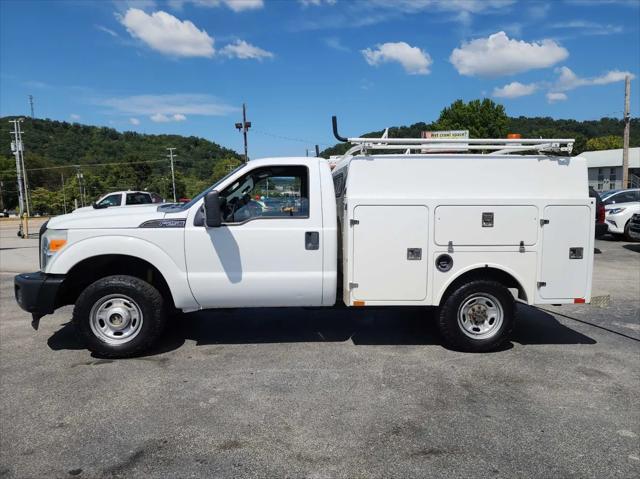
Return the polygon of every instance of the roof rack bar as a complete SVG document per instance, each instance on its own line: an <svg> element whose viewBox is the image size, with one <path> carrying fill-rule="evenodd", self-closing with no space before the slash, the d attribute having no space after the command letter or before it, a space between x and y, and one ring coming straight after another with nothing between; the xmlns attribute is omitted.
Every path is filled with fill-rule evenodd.
<svg viewBox="0 0 640 479"><path fill-rule="evenodd" d="M524 145L497 145L493 144L481 145L469 145L459 146L453 145L405 144L380 144L373 143L354 146L355 151L364 150L402 150L406 149L413 150L442 151L491 150L510 151L529 151L533 150L550 151L569 151L567 147L563 147L556 143L539 143L528 146Z"/></svg>
<svg viewBox="0 0 640 479"><path fill-rule="evenodd" d="M418 138L367 138L357 137L355 138L346 138L347 141L353 143L365 143L369 145L378 144L419 144L423 145L434 144L480 144L507 145L511 144L522 145L547 144L552 143L574 143L574 139L506 139L489 139L485 138L479 139L440 139Z"/></svg>
<svg viewBox="0 0 640 479"><path fill-rule="evenodd" d="M511 153L532 151L556 153L562 152L571 154L575 140L566 138L561 139L533 138L459 138L455 139L437 138L388 138L388 129L385 130L381 138L349 137L344 137L339 134L336 116L332 116L333 135L341 142L351 143L352 147L344 154L343 158L359 153L367 154L368 150L405 150L408 155L413 150L418 150L422 153L481 151L488 151L495 155L507 155Z"/></svg>

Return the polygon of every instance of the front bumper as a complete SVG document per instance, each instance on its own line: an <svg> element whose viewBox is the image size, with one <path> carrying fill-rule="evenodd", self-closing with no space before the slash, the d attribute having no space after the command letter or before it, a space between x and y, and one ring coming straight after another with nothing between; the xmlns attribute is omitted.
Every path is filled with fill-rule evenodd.
<svg viewBox="0 0 640 479"><path fill-rule="evenodd" d="M14 290L16 300L21 308L26 311L32 313L34 327L37 327L38 320L44 315L53 313L57 306L58 293L65 278L65 275L53 275L40 272L25 273L15 276L14 281Z"/></svg>

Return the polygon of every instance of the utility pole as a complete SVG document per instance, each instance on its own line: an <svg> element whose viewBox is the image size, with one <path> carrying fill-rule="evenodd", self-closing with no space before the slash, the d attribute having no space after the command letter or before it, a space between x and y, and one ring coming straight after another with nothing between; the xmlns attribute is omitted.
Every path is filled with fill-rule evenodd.
<svg viewBox="0 0 640 479"><path fill-rule="evenodd" d="M26 210L27 222L30 216L29 193L27 171L25 166L24 155L24 144L22 138L21 122L25 119L21 118L19 123L17 125L17 134L19 138L21 166L22 168L23 185L25 204ZM27 224L27 234L28 232L28 222Z"/></svg>
<svg viewBox="0 0 640 479"><path fill-rule="evenodd" d="M76 166L77 170L76 177L78 181L79 194L80 202L81 206L84 207L84 203L83 182L83 174L81 171L79 166Z"/></svg>
<svg viewBox="0 0 640 479"><path fill-rule="evenodd" d="M174 156L173 151L177 149L172 147L170 148L166 148L169 152L168 158L170 158L171 173L172 179L173 203L177 203L176 192L175 182L174 165Z"/></svg>
<svg viewBox="0 0 640 479"><path fill-rule="evenodd" d="M33 95L29 94L31 95L28 96L30 105L31 117L33 120L34 116L34 106Z"/></svg>
<svg viewBox="0 0 640 479"><path fill-rule="evenodd" d="M64 179L64 175L65 174L61 173L61 185L62 187L63 201L64 212L66 215L67 211L66 202L66 197Z"/></svg>
<svg viewBox="0 0 640 479"><path fill-rule="evenodd" d="M623 171L622 188L628 188L629 147L630 127L630 77L628 74L625 79L625 92L624 115L624 125L623 148Z"/></svg>
<svg viewBox="0 0 640 479"><path fill-rule="evenodd" d="M16 167L17 181L18 195L19 211L20 223L18 235L24 237L22 220L24 216L24 198L23 187L22 168L22 164L20 156L20 152L22 148L18 133L20 123L21 119L8 120L14 125L14 130L12 133L14 140L11 144L11 148L16 160Z"/></svg>
<svg viewBox="0 0 640 479"><path fill-rule="evenodd" d="M244 152L245 162L248 162L248 155L247 134L249 129L251 126L251 122L246 121L246 106L243 102L243 119L242 123L235 123L235 127L239 130L238 131L243 133L244 145Z"/></svg>
<svg viewBox="0 0 640 479"><path fill-rule="evenodd" d="M316 157L318 157L319 159L320 155L319 147L316 143L315 148Z"/></svg>
<svg viewBox="0 0 640 479"><path fill-rule="evenodd" d="M4 185L3 181L0 180L0 210L4 210L4 196L3 189Z"/></svg>

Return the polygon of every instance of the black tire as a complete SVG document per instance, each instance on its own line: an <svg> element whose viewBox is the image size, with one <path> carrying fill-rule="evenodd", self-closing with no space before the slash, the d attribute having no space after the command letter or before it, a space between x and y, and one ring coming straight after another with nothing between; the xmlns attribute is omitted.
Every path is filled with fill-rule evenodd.
<svg viewBox="0 0 640 479"><path fill-rule="evenodd" d="M166 312L163 299L157 289L145 281L136 277L124 275L115 275L102 278L88 286L80 295L75 304L72 321L77 331L89 350L102 357L115 358L122 358L136 356L149 349L156 341L162 333L166 324ZM90 317L94 306L104 302L104 298L111 295L127 297L131 299L142 314L142 320L134 337L121 344L111 344L101 338L92 330Z"/></svg>
<svg viewBox="0 0 640 479"><path fill-rule="evenodd" d="M630 242L634 242L636 240L630 236L630 219L626 224L624 230L623 237L626 241Z"/></svg>
<svg viewBox="0 0 640 479"><path fill-rule="evenodd" d="M443 338L448 346L455 350L471 352L483 352L496 350L508 340L512 332L515 320L515 307L513 295L499 282L488 280L477 280L462 285L448 295L441 306L438 317L439 329ZM459 312L466 301L476 295L484 293L495 299L502 311L502 324L494 330L491 337L479 339L473 338L466 334L458 319Z"/></svg>

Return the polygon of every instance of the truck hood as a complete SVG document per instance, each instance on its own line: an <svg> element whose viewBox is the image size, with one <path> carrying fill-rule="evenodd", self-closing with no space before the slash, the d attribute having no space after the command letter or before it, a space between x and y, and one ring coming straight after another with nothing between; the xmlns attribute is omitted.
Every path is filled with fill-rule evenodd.
<svg viewBox="0 0 640 479"><path fill-rule="evenodd" d="M49 220L47 227L51 229L105 229L128 228L136 228L146 221L164 218L165 213L158 211L158 204L153 204L128 208L118 207L99 209L90 208L86 210L78 209L71 213L55 217Z"/></svg>

